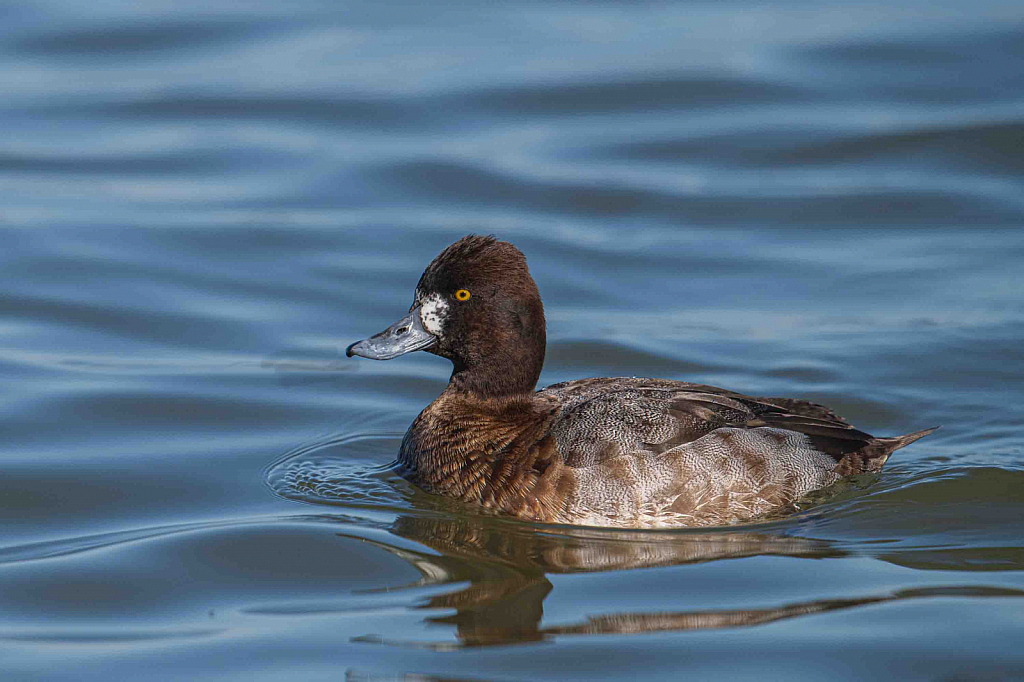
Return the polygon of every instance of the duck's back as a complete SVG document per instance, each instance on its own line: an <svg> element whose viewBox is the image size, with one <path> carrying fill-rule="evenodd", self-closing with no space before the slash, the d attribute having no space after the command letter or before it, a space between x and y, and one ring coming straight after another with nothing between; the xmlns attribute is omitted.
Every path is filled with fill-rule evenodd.
<svg viewBox="0 0 1024 682"><path fill-rule="evenodd" d="M792 507L802 495L830 484L847 474L880 469L892 451L926 434L922 432L895 439L878 439L854 428L823 406L792 399L754 398L710 386L668 380L603 377L556 384L541 392L542 397L555 399L562 407L550 430L564 465L563 475L576 484L561 487L572 491L561 507L567 523L632 526L689 526L731 523Z"/></svg>

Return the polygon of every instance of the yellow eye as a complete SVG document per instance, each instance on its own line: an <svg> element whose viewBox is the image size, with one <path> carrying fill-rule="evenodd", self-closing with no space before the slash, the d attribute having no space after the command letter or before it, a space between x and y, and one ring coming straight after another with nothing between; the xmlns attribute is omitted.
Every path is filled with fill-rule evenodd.
<svg viewBox="0 0 1024 682"><path fill-rule="evenodd" d="M455 294L455 298L459 301L465 301L470 299L471 293L466 289L458 289Z"/></svg>

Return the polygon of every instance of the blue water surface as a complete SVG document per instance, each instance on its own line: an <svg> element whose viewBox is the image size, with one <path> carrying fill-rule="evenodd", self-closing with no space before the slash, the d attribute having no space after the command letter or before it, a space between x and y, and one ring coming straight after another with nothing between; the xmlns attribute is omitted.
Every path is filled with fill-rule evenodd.
<svg viewBox="0 0 1024 682"><path fill-rule="evenodd" d="M340 680L1014 679L1024 677L1024 278L1024 7L1018 2L645 2L229 3L135 2L0 4L0 582L0 672L9 680ZM419 352L384 364L344 358L345 345L382 329L406 311L421 270L444 246L469 232L498 234L524 251L547 306L549 348L542 384L589 376L657 376L822 402L870 433L894 435L941 424L942 430L898 453L880 475L854 478L793 516L741 527L663 532L545 526L498 517L420 492L388 469L407 425L446 385L448 362Z"/></svg>

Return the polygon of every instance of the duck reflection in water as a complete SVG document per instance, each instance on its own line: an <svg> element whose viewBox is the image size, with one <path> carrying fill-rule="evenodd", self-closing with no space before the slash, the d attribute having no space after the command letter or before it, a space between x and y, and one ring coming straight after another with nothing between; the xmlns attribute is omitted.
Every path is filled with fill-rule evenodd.
<svg viewBox="0 0 1024 682"><path fill-rule="evenodd" d="M414 608L427 611L454 610L454 614L425 617L426 624L454 627L457 641L412 641L393 639L377 632L358 637L354 641L441 650L542 641L562 635L624 634L745 627L799 616L916 597L965 594L982 597L977 588L922 588L861 597L783 603L769 608L633 611L591 615L577 623L543 626L544 601L555 586L546 575L663 567L767 555L818 559L839 558L847 555L827 541L753 532L686 532L678 534L563 528L551 533L541 533L533 526L510 524L495 528L494 519L401 516L390 529L392 533L430 548L420 552L362 538L410 562L423 576L413 584L370 591L388 592L459 583L460 588L430 597ZM1008 596L1005 590L991 596Z"/></svg>

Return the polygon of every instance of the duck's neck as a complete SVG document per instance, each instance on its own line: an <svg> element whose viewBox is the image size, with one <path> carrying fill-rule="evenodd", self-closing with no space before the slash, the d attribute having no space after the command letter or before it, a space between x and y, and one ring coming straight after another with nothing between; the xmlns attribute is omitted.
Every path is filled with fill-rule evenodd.
<svg viewBox="0 0 1024 682"><path fill-rule="evenodd" d="M461 371L455 370L451 377L446 392L472 396L482 401L498 404L528 401L534 392L539 376L539 370L536 375L519 372L495 373L487 372Z"/></svg>
<svg viewBox="0 0 1024 682"><path fill-rule="evenodd" d="M544 344L540 343L506 348L500 351L500 355L491 355L481 362L456 362L446 391L471 395L482 400L502 402L515 402L520 398L528 400L534 392L542 370L544 358Z"/></svg>

